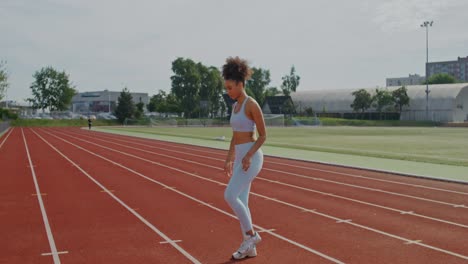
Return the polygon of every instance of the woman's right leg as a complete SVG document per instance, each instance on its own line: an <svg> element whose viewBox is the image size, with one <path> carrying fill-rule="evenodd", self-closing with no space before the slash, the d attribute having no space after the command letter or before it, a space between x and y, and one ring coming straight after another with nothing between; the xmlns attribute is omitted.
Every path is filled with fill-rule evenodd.
<svg viewBox="0 0 468 264"><path fill-rule="evenodd" d="M235 164L231 178L227 187L224 194L226 202L228 203L240 221L241 227L242 232L246 232L252 230L252 223L250 217L250 212L248 208L248 191L250 190L250 186L251 182L256 175L251 175L247 172L243 171L241 164ZM241 194L243 194L243 200L240 199Z"/></svg>

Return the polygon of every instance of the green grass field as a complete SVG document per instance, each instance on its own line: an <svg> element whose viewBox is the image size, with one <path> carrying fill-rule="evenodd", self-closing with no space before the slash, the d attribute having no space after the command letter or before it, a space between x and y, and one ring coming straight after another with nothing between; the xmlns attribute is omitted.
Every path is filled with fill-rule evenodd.
<svg viewBox="0 0 468 264"><path fill-rule="evenodd" d="M420 127L341 127L290 127L282 128L274 127L268 128L268 138L265 144L269 146L275 146L293 149L298 149L384 158L463 166L468 166L468 130L461 128ZM211 140L215 140L215 137L224 136L229 140L231 136L231 127L211 127L207 128L197 127L184 127L178 128L166 127L142 128L132 127L113 127L107 129L127 131L131 132Z"/></svg>

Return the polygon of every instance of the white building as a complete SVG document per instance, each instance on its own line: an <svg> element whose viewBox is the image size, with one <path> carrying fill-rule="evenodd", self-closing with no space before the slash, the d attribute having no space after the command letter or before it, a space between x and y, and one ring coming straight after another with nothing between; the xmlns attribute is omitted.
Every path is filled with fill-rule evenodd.
<svg viewBox="0 0 468 264"><path fill-rule="evenodd" d="M449 84L429 85L430 94L429 99L429 115L431 120L441 122L464 122L468 121L468 83L459 83L457 84ZM349 89L345 90L332 90L310 91L300 91L291 94L292 99L297 108L298 104L304 109L311 106L314 111L321 112L324 108L327 113L337 113L341 114L354 112L350 105L352 105L354 98L351 93L359 89ZM410 105L404 107L400 117L401 120L426 120L426 85L417 85L415 86L407 86L408 94L410 98ZM373 89L366 89L371 95L375 94L375 88ZM387 87L388 91L392 91L400 87Z"/></svg>
<svg viewBox="0 0 468 264"><path fill-rule="evenodd" d="M119 92L104 90L105 91L86 92L78 93L72 98L71 109L74 113L90 113L109 112L113 112L117 105L119 96L121 92ZM140 102L140 99L146 106L149 102L149 97L147 93L131 93L133 100L135 104Z"/></svg>
<svg viewBox="0 0 468 264"><path fill-rule="evenodd" d="M420 85L425 83L425 76L421 76L417 74L413 74L415 75L410 74L408 77L388 78L386 80L386 85L387 87L394 86L403 86L416 85Z"/></svg>

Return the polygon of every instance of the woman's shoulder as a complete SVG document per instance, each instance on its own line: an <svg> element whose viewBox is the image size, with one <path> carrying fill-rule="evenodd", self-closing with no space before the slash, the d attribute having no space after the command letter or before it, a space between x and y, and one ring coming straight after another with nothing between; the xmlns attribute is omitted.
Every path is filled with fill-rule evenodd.
<svg viewBox="0 0 468 264"><path fill-rule="evenodd" d="M252 97L249 97L249 100L247 101L247 105L251 105L251 106L255 105L259 106L258 102Z"/></svg>

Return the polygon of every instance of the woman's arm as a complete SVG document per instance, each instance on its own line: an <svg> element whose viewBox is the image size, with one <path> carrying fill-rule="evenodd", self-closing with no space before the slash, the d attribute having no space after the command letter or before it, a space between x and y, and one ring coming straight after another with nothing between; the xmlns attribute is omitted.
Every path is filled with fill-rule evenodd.
<svg viewBox="0 0 468 264"><path fill-rule="evenodd" d="M235 152L235 138L233 134L230 144L230 147L228 153L225 163L224 170L228 177L230 177L232 174L232 170Z"/></svg>
<svg viewBox="0 0 468 264"><path fill-rule="evenodd" d="M258 133L258 137L255 143L247 153L243 159L242 161L243 167L243 168L246 172L250 166L250 161L253 154L263 145L266 140L266 130L265 123L262 112L259 105L254 100L250 105L251 112L251 116L256 125Z"/></svg>

